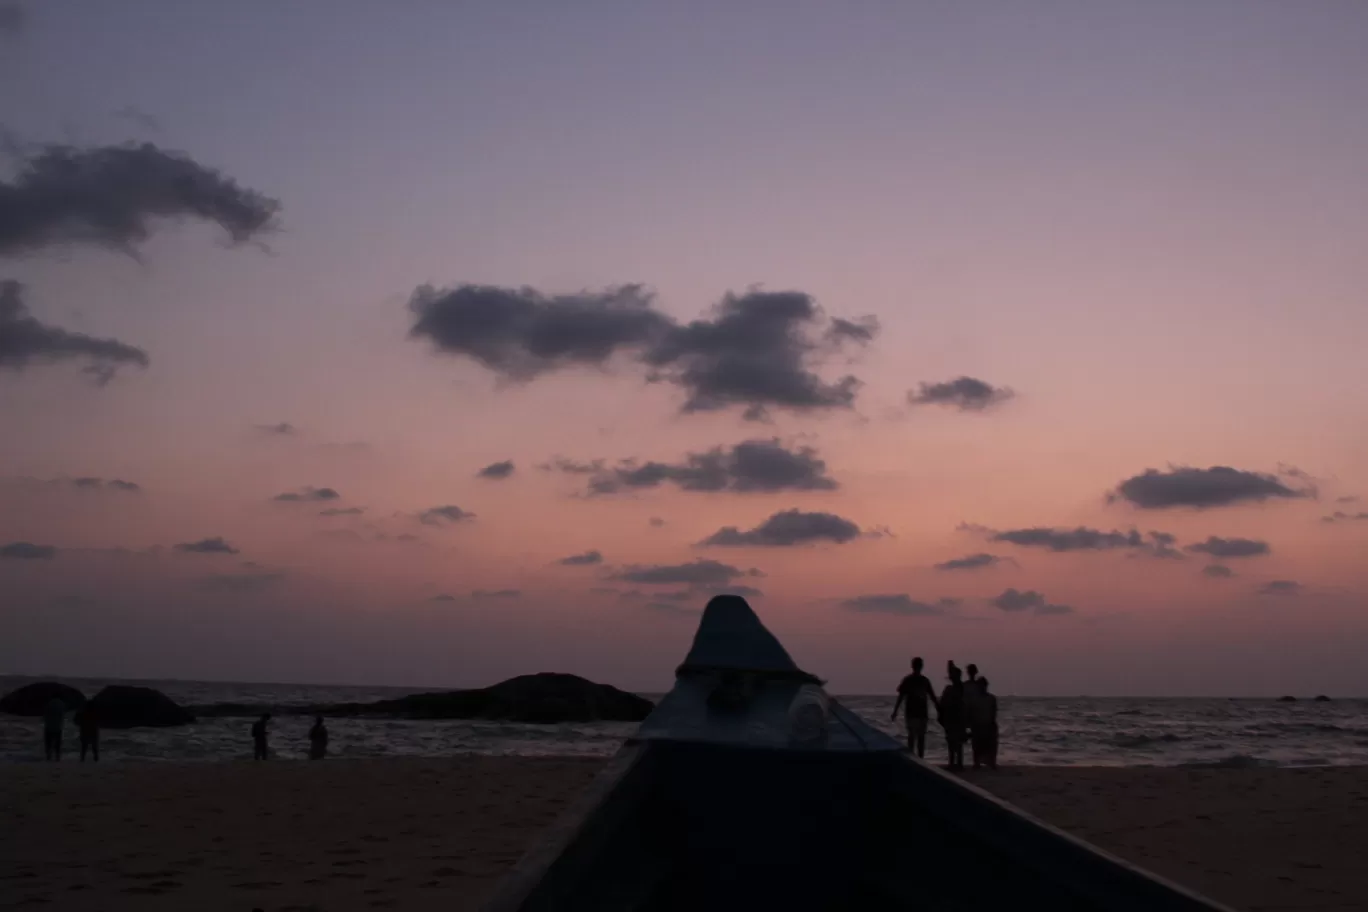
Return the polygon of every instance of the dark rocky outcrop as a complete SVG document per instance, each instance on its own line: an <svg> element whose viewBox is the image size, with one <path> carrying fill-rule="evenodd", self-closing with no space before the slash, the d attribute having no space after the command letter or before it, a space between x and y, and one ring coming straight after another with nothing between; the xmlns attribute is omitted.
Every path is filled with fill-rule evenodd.
<svg viewBox="0 0 1368 912"><path fill-rule="evenodd" d="M0 698L0 712L24 716L39 716L43 714L48 703L54 697L61 699L66 704L68 711L74 711L86 703L86 697L76 688L58 682L45 681L26 684Z"/></svg>
<svg viewBox="0 0 1368 912"><path fill-rule="evenodd" d="M516 677L486 688L446 692L416 694L369 704L360 709L364 714L377 713L419 719L469 719L500 720L541 724L600 721L641 721L655 708L652 701L607 685L598 684L571 674L541 673ZM342 714L353 707L335 707Z"/></svg>
<svg viewBox="0 0 1368 912"><path fill-rule="evenodd" d="M1314 697L1313 702L1330 702L1331 698L1326 695L1321 694Z"/></svg>
<svg viewBox="0 0 1368 912"><path fill-rule="evenodd" d="M543 673L513 678L487 688L414 694L382 701L321 704L257 704L226 702L191 706L186 709L201 717L251 717L267 711L277 715L324 715L330 717L376 717L380 718L496 720L543 724L603 721L642 721L654 708L653 701L570 674Z"/></svg>
<svg viewBox="0 0 1368 912"><path fill-rule="evenodd" d="M1278 698L1277 702L1297 702L1297 697L1289 695L1285 695Z"/></svg>
<svg viewBox="0 0 1368 912"><path fill-rule="evenodd" d="M170 727L193 723L195 716L159 691L146 687L126 685L112 685L104 688L89 701L88 707L101 727L114 728L153 727Z"/></svg>

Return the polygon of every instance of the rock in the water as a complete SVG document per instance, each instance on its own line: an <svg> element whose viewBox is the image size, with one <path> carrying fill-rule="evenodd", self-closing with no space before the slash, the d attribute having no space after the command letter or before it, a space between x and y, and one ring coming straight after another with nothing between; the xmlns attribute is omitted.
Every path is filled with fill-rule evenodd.
<svg viewBox="0 0 1368 912"><path fill-rule="evenodd" d="M55 697L63 701L69 711L73 711L85 704L86 698L80 691L73 687L58 682L44 681L25 685L7 694L0 698L0 712L26 716L39 716L43 714L49 701Z"/></svg>
<svg viewBox="0 0 1368 912"><path fill-rule="evenodd" d="M600 721L641 721L655 708L652 701L607 685L598 684L571 674L541 673L516 677L487 688L437 693L416 694L370 704L370 711L400 715L410 718L441 719L445 718L501 720L541 724Z"/></svg>
<svg viewBox="0 0 1368 912"><path fill-rule="evenodd" d="M1277 702L1297 702L1297 697L1289 695L1285 695L1278 698Z"/></svg>
<svg viewBox="0 0 1368 912"><path fill-rule="evenodd" d="M1315 696L1313 702L1330 702L1331 698L1323 694Z"/></svg>
<svg viewBox="0 0 1368 912"><path fill-rule="evenodd" d="M146 687L126 685L112 685L104 688L90 700L89 707L101 727L114 728L153 727L170 727L193 723L196 717L159 691Z"/></svg>

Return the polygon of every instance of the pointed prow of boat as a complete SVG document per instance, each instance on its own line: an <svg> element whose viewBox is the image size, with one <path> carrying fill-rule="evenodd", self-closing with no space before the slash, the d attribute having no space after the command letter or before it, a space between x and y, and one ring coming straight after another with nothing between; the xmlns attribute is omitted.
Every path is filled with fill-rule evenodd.
<svg viewBox="0 0 1368 912"><path fill-rule="evenodd" d="M1048 909L1054 912L1207 912L1223 908L1043 824L988 794L903 753L901 745L829 697L816 677L802 670L741 597L720 595L709 602L673 688L607 766L574 808L547 832L506 878L485 912L542 912L732 910L737 912L912 909L969 910Z"/></svg>

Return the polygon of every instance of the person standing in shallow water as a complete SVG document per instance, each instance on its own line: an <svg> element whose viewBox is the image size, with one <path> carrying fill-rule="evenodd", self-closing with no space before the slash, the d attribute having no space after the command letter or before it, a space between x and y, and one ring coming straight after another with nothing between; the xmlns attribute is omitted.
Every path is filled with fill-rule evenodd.
<svg viewBox="0 0 1368 912"><path fill-rule="evenodd" d="M269 760L268 735L268 724L271 718L270 713L265 713L251 727L254 750L254 760Z"/></svg>
<svg viewBox="0 0 1368 912"><path fill-rule="evenodd" d="M964 717L964 687L961 670L951 661L947 665L949 682L941 694L939 706L939 717L946 740L949 760L948 765L951 770L962 770L964 765L963 750L966 732L966 721Z"/></svg>
<svg viewBox="0 0 1368 912"><path fill-rule="evenodd" d="M998 736L997 710L998 706L996 696L990 692L988 679L984 676L975 682L977 694L969 720L971 732L974 768L979 768L981 764L985 764L992 770L997 770Z"/></svg>
<svg viewBox="0 0 1368 912"><path fill-rule="evenodd" d="M49 761L61 761L62 738L65 721L66 705L64 701L57 697L53 697L46 704L43 711L44 725L44 741L45 759Z"/></svg>
<svg viewBox="0 0 1368 912"><path fill-rule="evenodd" d="M314 760L325 759L329 737L327 728L322 715L318 715L309 732L310 747L309 752L309 759Z"/></svg>
<svg viewBox="0 0 1368 912"><path fill-rule="evenodd" d="M974 737L974 728L976 721L982 714L979 706L981 690L980 691L981 680L978 676L978 668L976 664L970 662L965 668L967 678L964 682L963 693L963 716L967 730L966 740L970 747L973 767L977 769L980 765L980 758L977 752L977 742Z"/></svg>
<svg viewBox="0 0 1368 912"><path fill-rule="evenodd" d="M899 708L905 706L905 719L908 747L919 758L925 758L925 739L929 716L927 704L928 700L939 711L939 704L929 679L922 673L923 661L921 657L914 657L911 661L912 672L903 678L897 689L897 698L890 719L896 720Z"/></svg>
<svg viewBox="0 0 1368 912"><path fill-rule="evenodd" d="M74 720L78 729L81 762L85 762L88 751L94 763L99 761L99 727L95 711L87 704L75 713Z"/></svg>

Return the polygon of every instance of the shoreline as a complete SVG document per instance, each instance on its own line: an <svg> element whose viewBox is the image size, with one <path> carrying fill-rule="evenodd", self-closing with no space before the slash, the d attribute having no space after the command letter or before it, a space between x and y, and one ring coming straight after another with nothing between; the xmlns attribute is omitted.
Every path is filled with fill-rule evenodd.
<svg viewBox="0 0 1368 912"><path fill-rule="evenodd" d="M544 828L565 811L603 765L602 758L542 758L465 755L444 758L332 759L316 763L170 761L10 765L0 780L0 803L14 823L0 833L0 856L13 861L0 880L0 909L40 907L80 912L191 908L228 911L254 908L320 912L383 909L475 909ZM1368 767L1212 769L1041 766L970 772L964 778L1040 819L1154 872L1238 909L1343 910L1368 907L1368 873L1356 848L1368 843Z"/></svg>

